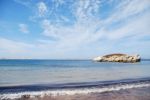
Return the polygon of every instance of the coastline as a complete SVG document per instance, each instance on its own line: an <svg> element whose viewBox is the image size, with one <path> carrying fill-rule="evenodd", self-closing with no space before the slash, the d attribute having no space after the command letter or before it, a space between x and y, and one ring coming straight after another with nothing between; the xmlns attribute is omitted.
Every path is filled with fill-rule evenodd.
<svg viewBox="0 0 150 100"><path fill-rule="evenodd" d="M32 98L31 98L28 96L23 96L22 95L21 100L23 99L24 100L149 100L150 96L150 87L141 87L141 88L125 89L126 90L113 91L100 93L96 92L98 93L81 94L67 95L48 96L46 95L42 97L37 97L39 96ZM20 100L19 98L18 100Z"/></svg>
<svg viewBox="0 0 150 100"><path fill-rule="evenodd" d="M69 95L68 94L62 95L55 95L57 96L50 95L46 95L46 94L42 96L35 96L33 97L29 95L23 95L19 98L12 99L8 98L10 99L0 99L3 100L149 100L150 96L150 86L148 87L143 87L128 89L122 89L118 91L111 91L99 93L99 92L85 94L81 94L77 93L79 94Z"/></svg>
<svg viewBox="0 0 150 100"><path fill-rule="evenodd" d="M1 61L1 74L0 76L2 81L0 81L0 100L86 100L84 99L91 100L129 100L148 100L150 91L149 92L150 87L149 66L150 61L133 64L127 63L100 63L89 61L70 61L66 60L61 61L45 60L36 61L30 60L14 61L16 60L9 61L5 61ZM10 75L6 74L10 72ZM141 97L143 99L137 99Z"/></svg>
<svg viewBox="0 0 150 100"><path fill-rule="evenodd" d="M80 84L80 86L76 84L73 85L69 84L67 85L69 86L68 88L66 84L62 87L58 85L55 86L55 89L54 87L50 89L44 88L48 90L40 90L34 91L24 90L25 88L18 87L13 90L14 89L9 87L2 88L1 86L0 91L0 99L3 100L148 100L150 99L146 99L150 97L150 80L149 78L146 78L142 79L138 79L114 81L115 82L106 82L97 84L97 85L92 83L88 84ZM41 86L37 86L33 88L35 90ZM31 85L30 87L26 87L26 88L31 89L32 87ZM23 91L18 91L18 90L22 90ZM135 98L136 99L131 99L131 98ZM143 99L138 99L138 98L142 98ZM16 92L17 91L19 92ZM114 98L116 99L113 99Z"/></svg>

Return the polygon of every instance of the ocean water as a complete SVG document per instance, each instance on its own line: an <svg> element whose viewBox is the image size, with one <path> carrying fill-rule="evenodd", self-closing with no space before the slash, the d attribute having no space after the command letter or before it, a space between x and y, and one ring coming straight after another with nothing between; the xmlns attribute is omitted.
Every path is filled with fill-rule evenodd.
<svg viewBox="0 0 150 100"><path fill-rule="evenodd" d="M90 60L0 60L0 98L5 98L9 96L14 98L22 94L33 94L40 95L44 93L46 93L53 94L58 93L62 94L67 93L69 94L78 93L99 92L123 89L126 88L133 88L137 87L150 86L150 61L148 60L142 60L141 62L137 63L124 63L102 62L94 62ZM45 91L46 92L41 92L41 91Z"/></svg>

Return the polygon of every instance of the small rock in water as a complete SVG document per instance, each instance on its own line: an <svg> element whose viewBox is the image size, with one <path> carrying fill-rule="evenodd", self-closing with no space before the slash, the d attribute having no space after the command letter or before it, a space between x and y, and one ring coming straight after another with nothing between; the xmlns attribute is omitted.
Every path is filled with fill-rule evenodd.
<svg viewBox="0 0 150 100"><path fill-rule="evenodd" d="M99 56L93 59L94 61L101 62L125 62L123 63L128 62L132 63L136 62L140 62L141 57L138 55L134 55L130 56L132 55L122 54L108 54L110 55L100 56Z"/></svg>

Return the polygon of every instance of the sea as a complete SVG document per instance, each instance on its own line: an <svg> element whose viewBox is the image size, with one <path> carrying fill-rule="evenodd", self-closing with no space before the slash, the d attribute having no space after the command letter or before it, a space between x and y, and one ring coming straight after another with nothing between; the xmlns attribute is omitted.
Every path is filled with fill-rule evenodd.
<svg viewBox="0 0 150 100"><path fill-rule="evenodd" d="M137 88L142 87L146 87L150 86L150 60L146 59L142 59L141 62L133 63L125 63L103 62L95 62L91 60L36 60L32 59L24 60L14 60L8 59L10 60L2 59L4 60L0 60L0 99L13 99L22 97L24 95L36 96L49 95L62 95L67 94L71 95L79 93L84 94L96 92L98 92L117 91L123 89Z"/></svg>

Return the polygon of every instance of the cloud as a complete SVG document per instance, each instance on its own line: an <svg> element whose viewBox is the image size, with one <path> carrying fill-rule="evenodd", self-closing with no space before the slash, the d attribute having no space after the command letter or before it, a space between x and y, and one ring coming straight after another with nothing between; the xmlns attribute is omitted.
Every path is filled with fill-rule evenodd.
<svg viewBox="0 0 150 100"><path fill-rule="evenodd" d="M38 41L31 48L35 50L30 54L35 57L39 57L58 58L62 57L67 58L90 58L96 56L100 54L117 52L134 53L134 52L142 54L146 56L150 56L150 55L145 53L146 49L150 49L150 45L149 40L144 39L150 36L149 30L150 32L150 14L149 12L150 4L149 0L122 0L118 1L114 0L107 1L99 0L68 0L70 1L62 0L47 0L49 1L33 2L31 1L34 7L32 8L33 12L33 16L36 20L35 24L37 24L41 27L42 31L41 33L42 37L37 39ZM27 25L22 24L24 25L20 25L20 30L27 30ZM103 18L103 14L107 14L104 16ZM24 46L23 48L29 48ZM41 50L44 53L40 53ZM23 32L29 32L25 31ZM141 41L138 40L143 40Z"/></svg>
<svg viewBox="0 0 150 100"><path fill-rule="evenodd" d="M42 34L45 34L43 35L57 38L58 37L57 33L58 35L57 29L58 31L57 27L56 27L52 25L51 25L50 21L45 19L45 20L42 21L42 25L41 25L44 30Z"/></svg>
<svg viewBox="0 0 150 100"><path fill-rule="evenodd" d="M133 17L141 13L143 13L147 10L149 9L150 5L150 4L149 0L143 0L141 3L140 0L135 0L129 1L131 0L126 0L121 2L120 3L119 1L118 6L114 7L115 8L115 12L113 12L109 18L107 18L106 22L111 23L123 20L127 20L125 19Z"/></svg>
<svg viewBox="0 0 150 100"><path fill-rule="evenodd" d="M95 37L100 36L100 37L106 33L108 32L111 34L107 34L106 37L114 37L113 34L115 32L119 35L123 34L128 34L128 32L124 33L126 32L120 31L120 32L118 31L123 29L127 31L128 31L132 30L124 27L131 27L130 23L134 20L135 22L139 20L141 20L140 17L137 16L137 14L141 14L138 16L145 16L144 12L143 11L147 9L149 5L149 4L148 0L146 0L140 4L137 3L140 3L136 0L134 0L129 2L125 1L118 4L120 5L114 7L116 10L112 12L112 15L111 15L107 18L103 20L99 19L99 16L97 15L101 6L103 6L99 0L79 0L81 1L74 3L75 7L73 8L72 12L76 18L76 20L74 24L70 26L65 26L58 22L54 23L52 23L50 19L43 19L42 21L42 25L41 25L44 30L43 33L46 36L59 38L64 37L62 38L73 36L72 38L78 38L79 34L81 37L83 33L87 38L92 38L92 36L95 40ZM129 19L129 17L131 16L134 18L130 18L133 20L128 21ZM114 27L114 29L112 30L108 29L111 27ZM144 18L148 20L148 16L147 16ZM118 26L116 25L119 25L118 29L117 27L115 28L114 26ZM140 22L143 24L146 22ZM112 31L112 35L111 33Z"/></svg>
<svg viewBox="0 0 150 100"><path fill-rule="evenodd" d="M44 43L45 39L44 41L42 40L37 43L39 44L32 44L23 42L16 40L9 39L1 37L0 38L0 54L1 52L0 58L10 58L15 59L13 58L19 59L34 58L38 59L39 58L48 58L48 56L50 56L56 53L50 52L48 51L50 50L49 46L53 46L53 47L56 45L50 45L48 42L48 45L46 41L46 43Z"/></svg>
<svg viewBox="0 0 150 100"><path fill-rule="evenodd" d="M31 1L32 0L13 0L16 2L27 7L31 8L33 5Z"/></svg>
<svg viewBox="0 0 150 100"><path fill-rule="evenodd" d="M29 33L28 26L25 24L19 24L19 30L24 33L28 34Z"/></svg>
<svg viewBox="0 0 150 100"><path fill-rule="evenodd" d="M39 16L41 17L45 15L48 11L46 4L44 2L40 2L37 4Z"/></svg>
<svg viewBox="0 0 150 100"><path fill-rule="evenodd" d="M75 9L74 13L75 11L75 15L78 20L82 20L83 22L83 19L88 19L92 17L94 17L94 15L98 13L98 10L101 4L100 0L79 0L79 1L75 3L75 7L76 5Z"/></svg>
<svg viewBox="0 0 150 100"><path fill-rule="evenodd" d="M32 48L32 45L30 44L25 43L12 40L0 37L0 50L7 53L13 54L14 53L15 54L20 53L24 53L29 51L29 48Z"/></svg>
<svg viewBox="0 0 150 100"><path fill-rule="evenodd" d="M142 34L149 34L148 31L150 28L148 22L150 22L149 18L150 16L150 15L147 10L148 10L150 6L150 2L147 0L142 1L144 2L138 3L141 1L137 0L127 1L129 0L117 2L113 8L115 10L112 10L110 15L104 19L100 19L100 15L98 15L100 12L101 6L104 6L103 3L98 0L79 0L72 5L72 10L71 10L73 15L76 19L74 24L69 26L62 25L61 23L53 23L52 24L51 19L46 19L42 20L42 24L41 25L43 29L43 35L50 37L58 38L57 44L60 49L69 52L71 52L80 48L81 51L83 51L81 47L88 47L88 45L90 49L90 45L94 43L101 44L99 45L102 49L103 47L107 48L111 48L113 50L117 50L112 47L115 43L116 43L120 41L121 39L125 40L129 37L134 39L135 42L136 40L134 37L138 36ZM126 42L122 42L120 46L125 45L129 43ZM107 46L102 46L106 43ZM137 44L140 42L136 42Z"/></svg>

